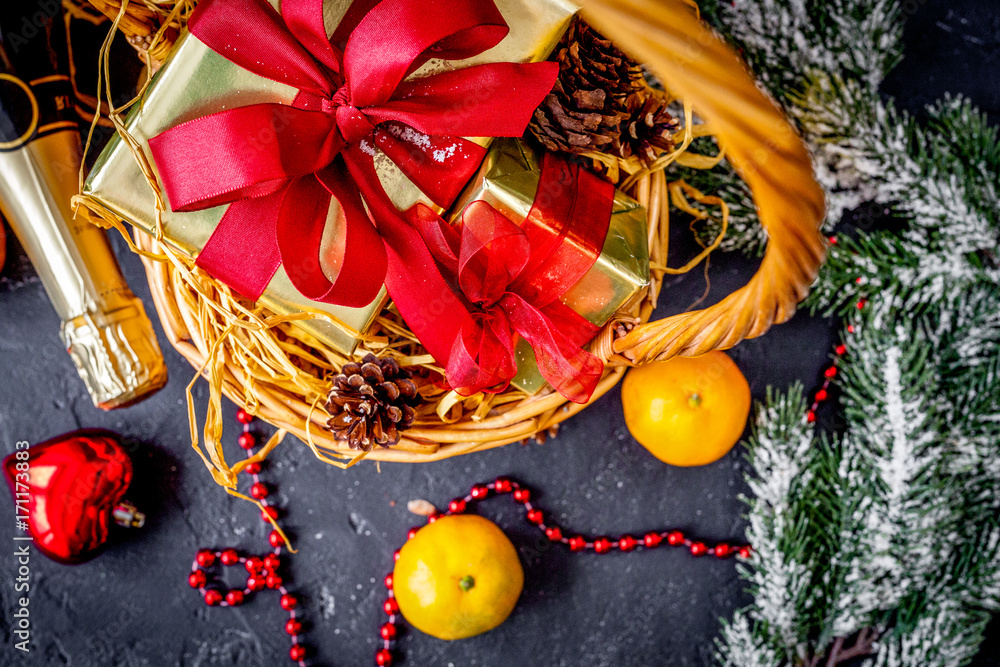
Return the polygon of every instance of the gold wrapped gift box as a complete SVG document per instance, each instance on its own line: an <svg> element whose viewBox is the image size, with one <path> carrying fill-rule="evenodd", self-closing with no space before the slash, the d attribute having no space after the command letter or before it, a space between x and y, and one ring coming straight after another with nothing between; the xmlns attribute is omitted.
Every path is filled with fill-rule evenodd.
<svg viewBox="0 0 1000 667"><path fill-rule="evenodd" d="M605 325L619 310L626 309L645 296L650 277L648 242L647 236L648 222L646 210L634 200L618 190L615 196L607 237L601 253L593 267L560 300L588 321L599 327ZM494 143L480 171L456 202L449 217L452 223L459 223L465 208L475 200L485 201L516 223L522 224L531 211L538 190L540 177L540 161L538 155L522 141L505 139ZM532 348L522 339L517 342L518 373L511 384L531 395L547 384L538 369Z"/></svg>
<svg viewBox="0 0 1000 667"><path fill-rule="evenodd" d="M193 35L183 36L127 120L126 129L137 141L155 169L147 144L149 139L181 123L227 109L262 103L291 104L297 91L292 87L249 73L208 48ZM415 77L487 62L538 62L546 59L568 26L578 7L565 0L494 0L512 30L498 46L474 58L463 61L430 61L411 76ZM101 216L113 215L151 234L156 229L155 198L128 146L116 135L104 150L86 182L83 199ZM333 319L336 324L319 319L300 321L295 325L322 343L350 355L387 301L385 290L367 308L345 308L307 300L298 293L281 267L259 300L258 304L279 315L319 311ZM205 245L227 209L223 206L201 211L182 213L165 211L162 216L164 238L175 248L193 259ZM431 203L384 155L375 159L383 185L397 207L404 211L418 202ZM335 275L328 253L338 235L336 211L331 210L319 259L327 274ZM328 28L332 31L345 14L350 0L328 0L325 8ZM472 139L485 146L489 139Z"/></svg>

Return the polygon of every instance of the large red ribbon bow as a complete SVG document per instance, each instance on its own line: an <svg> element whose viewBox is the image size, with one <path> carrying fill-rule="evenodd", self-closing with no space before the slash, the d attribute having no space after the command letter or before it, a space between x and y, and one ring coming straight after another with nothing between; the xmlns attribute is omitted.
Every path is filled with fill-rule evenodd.
<svg viewBox="0 0 1000 667"><path fill-rule="evenodd" d="M559 69L554 63L478 65L410 81L405 78L430 59L462 60L499 44L509 29L492 0L355 0L332 38L328 38L323 19L323 0L283 0L281 16L264 0L201 0L188 25L192 34L227 59L256 74L295 87L299 92L292 105L262 104L228 110L179 125L150 140L150 147L173 211L192 211L229 203L228 210L198 258L198 264L248 298L258 298L282 263L296 288L308 299L355 307L371 303L385 281L397 302L415 299L414 288L441 292L445 284L423 249L411 247L419 241L389 202L374 168L375 148L382 150L436 205L449 206L480 164L485 150L460 136L521 136L534 110L553 86ZM340 268L332 282L321 267L319 252L332 199L339 205L341 231L325 266ZM431 342L427 348L442 352L443 342ZM462 313L444 331L457 330ZM369 220L362 194L374 220ZM348 34L345 49L337 47Z"/></svg>
<svg viewBox="0 0 1000 667"><path fill-rule="evenodd" d="M532 209L520 227L485 201L475 201L463 211L461 228L450 225L425 206L418 206L417 223L432 255L470 306L471 316L452 345L446 369L450 384L463 394L505 390L516 375L515 333L531 344L542 376L567 399L584 404L590 399L603 372L603 363L581 347L595 336L599 329L567 306L559 299L591 269L602 249L610 221L614 187L578 167L547 155L543 161L538 192Z"/></svg>

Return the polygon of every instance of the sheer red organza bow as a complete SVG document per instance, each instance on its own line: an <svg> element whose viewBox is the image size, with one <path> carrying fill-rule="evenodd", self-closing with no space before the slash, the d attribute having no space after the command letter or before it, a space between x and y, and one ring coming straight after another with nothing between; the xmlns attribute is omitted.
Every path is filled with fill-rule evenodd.
<svg viewBox="0 0 1000 667"><path fill-rule="evenodd" d="M388 201L374 168L375 148L382 150L434 203L447 208L481 163L485 150L460 136L521 136L533 112L553 86L559 68L553 63L479 65L408 81L406 77L431 58L461 61L499 44L509 29L492 0L356 0L331 39L326 36L322 0L283 0L280 16L265 0L202 0L188 24L192 34L226 59L258 75L295 87L299 91L292 105L263 104L231 109L179 125L150 140L150 147L173 211L192 211L229 203L229 208L198 259L198 264L245 296L257 299L282 263L296 288L309 299L353 307L369 305L385 282L403 311L421 289L444 295L445 283L412 229ZM328 265L340 268L334 280L327 278L318 255L332 200L338 206L341 232ZM449 317L444 336L461 328L462 312ZM431 354L444 350L445 342L430 342ZM362 197L373 215L370 221Z"/></svg>
<svg viewBox="0 0 1000 667"><path fill-rule="evenodd" d="M516 334L531 344L542 376L567 399L584 404L590 399L603 372L603 363L582 348L599 330L559 299L590 270L602 250L610 219L615 188L586 171L548 155L543 160L538 193L527 219L519 226L484 201L473 202L463 212L461 228L449 224L424 206L418 206L417 224L435 260L469 305L471 316L452 345L447 364L448 381L462 393L505 390L517 373Z"/></svg>

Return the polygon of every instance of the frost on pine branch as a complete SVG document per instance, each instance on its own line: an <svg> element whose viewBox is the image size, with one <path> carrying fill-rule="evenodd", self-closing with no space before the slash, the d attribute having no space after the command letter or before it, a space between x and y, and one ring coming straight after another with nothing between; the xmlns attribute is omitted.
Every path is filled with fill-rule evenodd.
<svg viewBox="0 0 1000 667"><path fill-rule="evenodd" d="M846 238L831 250L830 257L809 302L815 307L821 304L826 312L843 312L864 294L905 291L907 304L914 308L948 298L950 294L983 282L1000 289L1000 200L997 193L1000 180L1000 141L997 129L990 127L987 118L961 98L949 98L928 109L928 122L922 126L877 104L856 96L856 87L832 82L828 88L815 87L813 101L801 108L828 119L821 141L849 153L854 177L867 184L873 200L885 204L905 226L902 232L862 228L856 239ZM854 126L837 128L829 119L850 103L867 108L848 115L855 119Z"/></svg>
<svg viewBox="0 0 1000 667"><path fill-rule="evenodd" d="M878 87L901 58L902 21L896 0L826 0L822 3L799 0L709 0L701 2L703 15L727 36L739 50L761 82L797 123L816 160L817 177L828 194L828 226L837 223L844 212L877 197L854 170L849 147L821 140L828 135L829 113L837 130L850 127L858 113L874 111L860 108L858 100L852 100L843 108L810 109L811 90L829 80L845 82L860 99L861 106L870 101L879 107ZM768 237L760 225L749 189L727 162L710 171L675 169L677 175L703 191L717 193L733 205L729 232L722 246L723 251L740 250L750 254L762 254ZM718 227L704 230L705 240L715 237ZM850 131L837 136L851 138Z"/></svg>
<svg viewBox="0 0 1000 667"><path fill-rule="evenodd" d="M806 405L801 386L795 386L785 395L778 396L769 392L766 404L760 408L750 448L750 462L756 472L747 480L753 497L745 501L749 504L747 539L755 547L748 567L741 568L741 573L748 581L755 598L753 606L739 613L724 629L719 645L719 659L728 667L805 664L813 641L828 625L832 609L828 603L831 580L825 566L835 553L835 541L829 533L814 528L815 517L826 516L834 520L840 514L836 488L836 458L830 455L835 448L824 442L817 446L812 427L805 418Z"/></svg>
<svg viewBox="0 0 1000 667"><path fill-rule="evenodd" d="M731 38L804 133L828 197L831 223L863 202L873 202L896 219L899 230L880 229L874 218L857 223L857 233L841 236L810 298L812 308L847 316L856 331L839 378L846 424L837 438L813 437L801 418L806 408L797 387L786 396L768 396L750 451L757 473L749 482L756 498L749 501L749 539L760 547L743 573L757 598L726 627L718 647L722 664L803 667L840 664L850 657L866 656L865 667L917 667L966 664L977 651L990 613L1000 611L1000 202L1000 137L984 116L962 98L948 98L931 107L922 125L881 100L877 87L899 57L900 18L895 1L716 0L702 7ZM760 237L751 204L740 209L729 246L759 250ZM699 186L740 193L735 173L721 169L690 178Z"/></svg>
<svg viewBox="0 0 1000 667"><path fill-rule="evenodd" d="M839 376L846 426L838 440L816 437L803 417L806 405L797 386L784 396L771 395L761 408L749 455L756 472L747 480L755 497L748 501L748 540L757 549L743 573L756 599L725 628L719 644L719 661L728 667L746 664L804 667L838 664L848 656L868 655L867 665L882 667L924 667L965 664L977 651L991 611L1000 610L1000 393L1000 291L982 286L914 313L901 296L887 293L851 320L855 331ZM748 652L760 657L757 663L748 661Z"/></svg>

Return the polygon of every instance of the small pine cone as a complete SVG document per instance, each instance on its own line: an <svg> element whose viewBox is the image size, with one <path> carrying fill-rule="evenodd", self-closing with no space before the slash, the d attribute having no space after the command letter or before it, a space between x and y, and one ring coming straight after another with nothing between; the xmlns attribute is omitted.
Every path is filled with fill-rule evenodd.
<svg viewBox="0 0 1000 667"><path fill-rule="evenodd" d="M665 103L656 107L653 118L649 119L651 97L660 97L646 83L642 69L610 41L605 39L584 21L578 19L573 23L555 57L560 66L560 75L553 90L535 112L530 128L537 139L550 151L578 154L594 151L625 157L644 154L649 143L644 140L651 132L647 127L665 127L672 118L666 111Z"/></svg>
<svg viewBox="0 0 1000 667"><path fill-rule="evenodd" d="M381 360L368 353L360 364L352 362L345 365L340 374L333 378L333 385L329 392L326 407L331 417L328 421L328 427L337 439L347 442L352 449L370 451L377 445L387 448L398 443L402 431L409 429L415 418L414 406L419 402L417 388L409 371L400 368L393 358Z"/></svg>
<svg viewBox="0 0 1000 667"><path fill-rule="evenodd" d="M665 96L655 93L646 99L644 104L623 127L624 133L620 155L625 158L635 155L652 162L657 156L656 150L668 152L674 149L675 145L673 138L679 127L678 121L668 112L668 102Z"/></svg>

